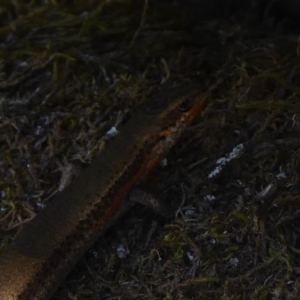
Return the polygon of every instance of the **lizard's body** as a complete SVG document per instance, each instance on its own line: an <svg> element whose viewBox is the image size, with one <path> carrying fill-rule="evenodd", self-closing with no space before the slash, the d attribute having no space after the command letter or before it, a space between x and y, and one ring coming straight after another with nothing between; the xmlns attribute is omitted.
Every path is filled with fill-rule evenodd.
<svg viewBox="0 0 300 300"><path fill-rule="evenodd" d="M11 300L42 300L49 299L79 259L118 217L125 212L129 204L125 199L128 193L135 185L144 180L147 176L157 165L177 140L181 133L203 108L205 102L201 100L198 92L186 88L182 91L176 90L165 98L148 100L144 107L137 111L134 116L94 162L62 192L58 194L46 208L42 211L28 224L24 228L0 256L0 299ZM184 108L186 96L190 102L191 108Z"/></svg>

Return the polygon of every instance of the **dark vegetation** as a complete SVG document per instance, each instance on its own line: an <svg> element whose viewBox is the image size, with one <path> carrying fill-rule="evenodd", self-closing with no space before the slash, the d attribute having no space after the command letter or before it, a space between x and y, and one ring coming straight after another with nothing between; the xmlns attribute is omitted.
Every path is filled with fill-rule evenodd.
<svg viewBox="0 0 300 300"><path fill-rule="evenodd" d="M176 202L181 205L176 216L168 220L156 215L148 209L138 206L117 223L80 262L58 292L54 299L300 299L300 242L299 238L300 192L300 120L299 116L300 80L300 46L298 36L288 31L282 19L259 11L259 6L232 1L209 4L215 1L157 1L151 0L71 1L1 1L0 5L0 229L0 241L3 246L16 234L23 224L32 218L60 187L66 172L79 164L89 164L105 145L104 136L107 130L141 102L151 90L166 82L176 85L195 82L205 91L218 84L212 91L210 104L203 115L187 132L175 149L169 154L167 167L157 170L150 182L152 189L166 201Z"/></svg>

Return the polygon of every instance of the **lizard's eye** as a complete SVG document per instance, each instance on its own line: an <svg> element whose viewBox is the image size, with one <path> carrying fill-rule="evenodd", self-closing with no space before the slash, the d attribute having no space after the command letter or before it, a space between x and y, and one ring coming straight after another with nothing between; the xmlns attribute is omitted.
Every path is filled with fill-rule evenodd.
<svg viewBox="0 0 300 300"><path fill-rule="evenodd" d="M191 106L191 101L190 101L186 99L187 100L183 100L178 106L177 109L182 112L188 112L186 111L190 110Z"/></svg>

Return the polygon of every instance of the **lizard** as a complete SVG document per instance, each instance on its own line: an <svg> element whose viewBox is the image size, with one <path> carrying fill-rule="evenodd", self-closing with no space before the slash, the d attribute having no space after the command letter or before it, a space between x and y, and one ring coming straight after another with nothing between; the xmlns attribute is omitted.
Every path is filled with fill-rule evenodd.
<svg viewBox="0 0 300 300"><path fill-rule="evenodd" d="M198 87L185 86L185 87L170 88L168 92L155 94L146 101L143 106L136 110L132 117L123 127L120 133L110 141L106 147L94 161L67 187L55 196L45 209L41 210L34 219L24 226L14 239L3 251L0 256L0 299L11 300L46 300L50 298L80 258L105 232L111 225L133 205L132 201L128 200L128 194L141 183L145 182L147 178L158 165L177 141L183 132L189 125L202 111L206 105L207 101Z"/></svg>

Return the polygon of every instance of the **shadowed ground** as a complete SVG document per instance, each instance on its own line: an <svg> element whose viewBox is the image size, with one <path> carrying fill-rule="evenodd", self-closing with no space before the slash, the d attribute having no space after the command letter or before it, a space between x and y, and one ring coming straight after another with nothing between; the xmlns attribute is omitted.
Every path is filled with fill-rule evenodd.
<svg viewBox="0 0 300 300"><path fill-rule="evenodd" d="M157 170L147 187L169 202L176 203L180 208L175 217L167 220L154 214L150 209L137 206L114 226L81 260L56 295L56 299L298 299L300 294L299 187L300 162L299 157L300 136L299 105L299 37L291 33L282 19L259 10L260 6L249 3L244 6L234 1L222 7L220 2L213 6L211 1L144 1L119 1L61 1L54 1L46 5L39 1L0 2L0 58L0 186L1 192L0 241L3 246L17 233L23 223L34 216L56 191L63 188L66 173L74 173L76 166L90 163L107 143L103 137L110 128L129 116L128 111L134 109L152 89L165 83L181 84L195 82L206 91L218 82L218 87L211 92L209 106L203 115L189 130L169 156L167 166Z"/></svg>

